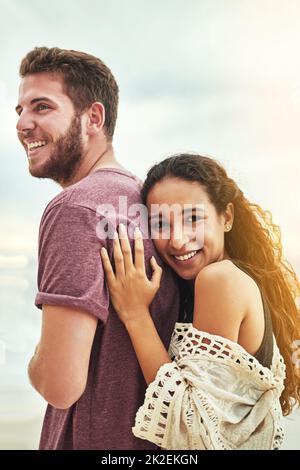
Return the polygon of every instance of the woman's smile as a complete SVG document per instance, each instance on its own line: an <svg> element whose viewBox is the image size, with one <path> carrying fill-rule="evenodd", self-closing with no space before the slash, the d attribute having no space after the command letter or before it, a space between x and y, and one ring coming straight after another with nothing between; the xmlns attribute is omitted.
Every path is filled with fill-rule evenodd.
<svg viewBox="0 0 300 470"><path fill-rule="evenodd" d="M190 251L186 252L181 255L172 255L173 259L181 265L182 264L183 265L192 264L198 257L201 254L202 250L203 249L198 249L200 250Z"/></svg>

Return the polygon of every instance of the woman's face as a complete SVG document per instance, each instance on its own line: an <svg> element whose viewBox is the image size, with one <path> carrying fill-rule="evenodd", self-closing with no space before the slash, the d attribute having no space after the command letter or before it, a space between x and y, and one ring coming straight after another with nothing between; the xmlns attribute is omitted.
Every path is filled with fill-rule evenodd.
<svg viewBox="0 0 300 470"><path fill-rule="evenodd" d="M182 278L188 280L195 279L200 270L208 264L227 258L224 248L224 232L231 228L233 221L233 207L230 203L225 212L219 215L211 202L204 186L196 181L189 181L175 177L167 177L153 186L149 193L147 199L147 206L149 214L152 238L156 248L162 259Z"/></svg>

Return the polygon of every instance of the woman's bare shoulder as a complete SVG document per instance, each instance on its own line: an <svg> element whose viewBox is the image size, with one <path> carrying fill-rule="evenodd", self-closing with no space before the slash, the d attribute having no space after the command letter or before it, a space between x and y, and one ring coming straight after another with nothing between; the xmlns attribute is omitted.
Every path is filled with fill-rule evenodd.
<svg viewBox="0 0 300 470"><path fill-rule="evenodd" d="M208 265L201 270L196 278L195 287L195 298L194 317L193 322L194 326L200 330L226 337L234 341L238 341L238 334L241 323L245 317L247 310L247 304L254 281L245 273L229 260L222 260Z"/></svg>
<svg viewBox="0 0 300 470"><path fill-rule="evenodd" d="M257 285L253 279L245 272L237 266L229 259L224 260L212 263L204 267L198 274L195 282L199 285L204 282L211 284L211 287L220 288L234 288L235 292L238 288L247 289L255 287L257 289Z"/></svg>

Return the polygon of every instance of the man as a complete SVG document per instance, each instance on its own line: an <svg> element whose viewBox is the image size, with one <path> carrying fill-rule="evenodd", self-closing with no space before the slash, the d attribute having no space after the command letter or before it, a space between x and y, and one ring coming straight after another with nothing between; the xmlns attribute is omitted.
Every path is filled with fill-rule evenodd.
<svg viewBox="0 0 300 470"><path fill-rule="evenodd" d="M135 177L121 166L115 158L112 142L117 115L118 87L111 72L102 61L95 57L81 52L42 47L36 48L27 54L20 66L21 82L16 110L19 115L17 126L19 140L26 150L31 175L41 178L51 178L62 186L62 192L50 202L43 215L40 226L39 249L38 292L35 303L42 311L42 329L40 342L29 365L29 376L32 384L48 403L41 436L40 449L154 449L155 445L134 437L131 430L136 413L144 398L146 386L128 335L109 302L99 251L103 245L112 254L112 241L99 230L99 222L106 216L100 209L105 204L118 210L120 196L127 197L128 206L140 203L139 183ZM164 344L168 346L178 311L178 296L172 273L165 268L161 288L151 307L152 316ZM126 224L133 223L133 218L120 211L115 225L111 223L111 231L121 221ZM145 240L145 255L148 261L154 252L151 240Z"/></svg>

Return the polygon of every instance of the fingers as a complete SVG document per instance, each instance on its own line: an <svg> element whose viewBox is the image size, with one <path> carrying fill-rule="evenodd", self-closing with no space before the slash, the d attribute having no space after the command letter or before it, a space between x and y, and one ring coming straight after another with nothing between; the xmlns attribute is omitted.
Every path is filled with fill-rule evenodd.
<svg viewBox="0 0 300 470"><path fill-rule="evenodd" d="M139 228L137 227L136 226L134 233L134 241L135 263L135 267L136 269L141 271L144 273L146 272L145 268L144 249L142 234Z"/></svg>
<svg viewBox="0 0 300 470"><path fill-rule="evenodd" d="M123 254L121 248L118 234L116 231L114 235L113 249L113 253L115 265L115 277L123 277L125 274L125 270Z"/></svg>
<svg viewBox="0 0 300 470"><path fill-rule="evenodd" d="M109 257L107 251L103 246L100 251L102 261L107 281L109 286L113 285L112 284L115 280L115 275L113 271Z"/></svg>
<svg viewBox="0 0 300 470"><path fill-rule="evenodd" d="M158 264L153 255L150 260L151 266L153 270L152 279L151 277L151 282L157 289L159 288L163 270L162 269Z"/></svg>
<svg viewBox="0 0 300 470"><path fill-rule="evenodd" d="M130 244L128 238L127 231L124 225L123 224L119 224L119 237L122 254L124 262L125 272L129 272L133 267L132 252Z"/></svg>

